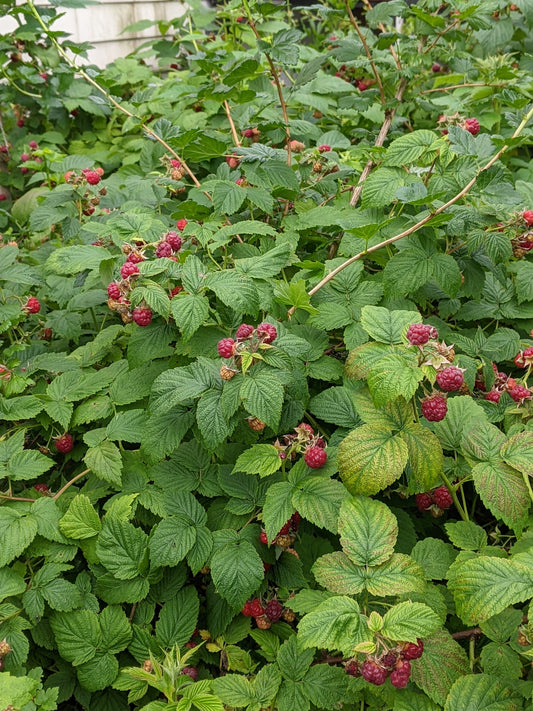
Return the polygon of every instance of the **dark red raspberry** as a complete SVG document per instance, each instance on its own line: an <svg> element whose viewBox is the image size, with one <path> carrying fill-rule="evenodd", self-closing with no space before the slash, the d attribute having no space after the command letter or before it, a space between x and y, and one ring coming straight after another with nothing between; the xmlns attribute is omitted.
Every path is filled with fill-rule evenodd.
<svg viewBox="0 0 533 711"><path fill-rule="evenodd" d="M345 672L349 675L355 677L361 677L361 666L359 662L355 660L351 660L345 664Z"/></svg>
<svg viewBox="0 0 533 711"><path fill-rule="evenodd" d="M416 495L415 499L418 510L422 512L427 511L432 504L433 500L432 495L426 492L422 493Z"/></svg>
<svg viewBox="0 0 533 711"><path fill-rule="evenodd" d="M120 290L118 284L115 282L113 282L107 285L107 291L109 298L116 300L120 298Z"/></svg>
<svg viewBox="0 0 533 711"><path fill-rule="evenodd" d="M147 326L151 323L152 319L152 311L148 308L141 307L137 307L133 310L132 315L133 321L138 325L143 327Z"/></svg>
<svg viewBox="0 0 533 711"><path fill-rule="evenodd" d="M265 343L270 344L276 339L277 335L277 331L275 327L271 324L267 322L263 322L258 325L256 330L257 334Z"/></svg>
<svg viewBox="0 0 533 711"><path fill-rule="evenodd" d="M55 446L58 451L62 453L67 453L73 450L74 442L72 435L66 433L58 437L55 437L54 440Z"/></svg>
<svg viewBox="0 0 533 711"><path fill-rule="evenodd" d="M144 256L137 252L132 251L129 254L126 261L130 263L137 264L142 262L146 260L145 259Z"/></svg>
<svg viewBox="0 0 533 711"><path fill-rule="evenodd" d="M428 325L420 323L417 323L410 325L406 333L406 337L411 345L424 345L429 341L430 337L430 331L431 327Z"/></svg>
<svg viewBox="0 0 533 711"><path fill-rule="evenodd" d="M246 601L243 607L241 613L242 611L243 616L250 617L252 616L251 603L250 601Z"/></svg>
<svg viewBox="0 0 533 711"><path fill-rule="evenodd" d="M227 338L225 339L221 339L217 344L217 350L219 355L224 358L232 358L235 342L232 338Z"/></svg>
<svg viewBox="0 0 533 711"><path fill-rule="evenodd" d="M93 170L83 170L82 172L85 178L90 185L96 185L100 182L101 178L98 172L97 172Z"/></svg>
<svg viewBox="0 0 533 711"><path fill-rule="evenodd" d="M318 437L315 442L316 446L320 447L321 448L325 448L326 446L326 442L320 437Z"/></svg>
<svg viewBox="0 0 533 711"><path fill-rule="evenodd" d="M497 390L494 389L485 394L484 399L490 401L494 403L498 403L501 397L501 392Z"/></svg>
<svg viewBox="0 0 533 711"><path fill-rule="evenodd" d="M442 68L440 64L436 63L434 63L431 68L431 71L434 73L440 73L440 72Z"/></svg>
<svg viewBox="0 0 533 711"><path fill-rule="evenodd" d="M296 531L298 530L301 521L301 517L299 513L300 512L295 511L291 517L291 525L293 530Z"/></svg>
<svg viewBox="0 0 533 711"><path fill-rule="evenodd" d="M405 659L401 659L396 663L395 670L403 675L409 676L411 672L411 666L409 661Z"/></svg>
<svg viewBox="0 0 533 711"><path fill-rule="evenodd" d="M533 364L533 347L529 347L519 352L515 357L514 361L516 366L521 368L525 368Z"/></svg>
<svg viewBox="0 0 533 711"><path fill-rule="evenodd" d="M280 602L276 599L271 599L267 604L265 608L265 613L269 619L273 622L277 622L282 617L283 607Z"/></svg>
<svg viewBox="0 0 533 711"><path fill-rule="evenodd" d="M305 463L311 468L321 468L326 463L327 459L327 454L323 448L316 446L312 446L305 451L304 458Z"/></svg>
<svg viewBox="0 0 533 711"><path fill-rule="evenodd" d="M185 228L188 223L189 222L185 219L181 219L177 221L176 226L179 231L182 232Z"/></svg>
<svg viewBox="0 0 533 711"><path fill-rule="evenodd" d="M126 279L135 274L139 274L139 269L136 264L128 261L121 266L120 271L122 278Z"/></svg>
<svg viewBox="0 0 533 711"><path fill-rule="evenodd" d="M251 138L255 135L254 133L254 129L249 128L242 131L242 134L244 137Z"/></svg>
<svg viewBox="0 0 533 711"><path fill-rule="evenodd" d="M289 533L290 532L291 524L291 519L290 519L282 526L277 535L279 536L283 536Z"/></svg>
<svg viewBox="0 0 533 711"><path fill-rule="evenodd" d="M395 687L399 689L404 688L408 684L409 680L409 674L404 674L398 670L392 670L390 677L391 684Z"/></svg>
<svg viewBox="0 0 533 711"><path fill-rule="evenodd" d="M41 305L38 299L34 297L29 297L26 303L24 308L28 313L35 314L39 312L41 308Z"/></svg>
<svg viewBox="0 0 533 711"><path fill-rule="evenodd" d="M422 400L421 407L422 415L429 421L439 422L446 416L447 410L447 406L446 397L441 395L436 394Z"/></svg>
<svg viewBox="0 0 533 711"><path fill-rule="evenodd" d="M264 571L266 574L271 567L271 564L264 561L263 560L263 565Z"/></svg>
<svg viewBox="0 0 533 711"><path fill-rule="evenodd" d="M183 291L183 287L180 285L178 285L171 290L170 295L171 293L171 298L176 295Z"/></svg>
<svg viewBox="0 0 533 711"><path fill-rule="evenodd" d="M412 660L417 659L421 657L423 653L424 647L422 640L418 638L416 643L407 643L402 652L403 660Z"/></svg>
<svg viewBox="0 0 533 711"><path fill-rule="evenodd" d="M367 681L377 686L384 684L388 675L388 670L380 666L377 662L367 659L364 662L361 668L361 676Z"/></svg>
<svg viewBox="0 0 533 711"><path fill-rule="evenodd" d="M46 494L50 492L49 488L46 484L42 483L36 483L33 488L37 491L43 494Z"/></svg>
<svg viewBox="0 0 533 711"><path fill-rule="evenodd" d="M527 388L521 385L517 385L508 390L509 394L514 401L519 403L525 399L529 399L531 396L531 391Z"/></svg>
<svg viewBox="0 0 533 711"><path fill-rule="evenodd" d="M266 531L262 530L260 534L260 542L266 545L268 545L268 540L267 536Z"/></svg>
<svg viewBox="0 0 533 711"><path fill-rule="evenodd" d="M179 251L182 245L182 240L180 236L174 231L169 231L165 236L165 240L169 243L173 251Z"/></svg>
<svg viewBox="0 0 533 711"><path fill-rule="evenodd" d="M250 602L250 606L251 616L256 617L260 617L265 614L265 609L262 604L259 598L255 598Z"/></svg>
<svg viewBox="0 0 533 711"><path fill-rule="evenodd" d="M398 660L398 655L394 652L390 651L381 657L379 661L382 666L388 669L392 669L396 664Z"/></svg>
<svg viewBox="0 0 533 711"><path fill-rule="evenodd" d="M480 130L480 125L479 121L475 118L466 118L463 124L463 128L474 136L478 134Z"/></svg>
<svg viewBox="0 0 533 711"><path fill-rule="evenodd" d="M525 221L529 226L533 226L533 210L525 210L522 214L522 216Z"/></svg>
<svg viewBox="0 0 533 711"><path fill-rule="evenodd" d="M323 153L331 151L331 146L327 144L323 144L319 146L318 147L318 151L321 153Z"/></svg>
<svg viewBox="0 0 533 711"><path fill-rule="evenodd" d="M444 510L450 508L453 503L452 497L447 487L445 486L441 486L432 491L433 499L434 503L440 508Z"/></svg>
<svg viewBox="0 0 533 711"><path fill-rule="evenodd" d="M182 674L189 676L193 681L196 681L198 677L198 671L196 667L184 667L182 670Z"/></svg>
<svg viewBox="0 0 533 711"><path fill-rule="evenodd" d="M170 257L173 251L172 247L169 242L165 241L161 241L157 246L155 253L158 258L166 257Z"/></svg>
<svg viewBox="0 0 533 711"><path fill-rule="evenodd" d="M237 339L243 340L248 338L252 335L255 330L253 326L242 323L238 328L235 335Z"/></svg>
<svg viewBox="0 0 533 711"><path fill-rule="evenodd" d="M463 371L455 366L449 366L437 372L436 377L436 381L441 389L447 392L455 391L460 389L464 382L464 378Z"/></svg>
<svg viewBox="0 0 533 711"><path fill-rule="evenodd" d="M26 162L30 160L30 155L26 153L22 153L20 157L20 162Z"/></svg>

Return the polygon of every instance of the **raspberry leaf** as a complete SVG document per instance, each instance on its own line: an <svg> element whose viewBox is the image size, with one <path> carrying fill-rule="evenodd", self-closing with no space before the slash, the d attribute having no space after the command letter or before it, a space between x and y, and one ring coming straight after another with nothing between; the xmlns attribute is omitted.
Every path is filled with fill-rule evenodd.
<svg viewBox="0 0 533 711"><path fill-rule="evenodd" d="M339 509L343 501L350 495L341 482L333 479L328 479L321 476L310 476L301 482L294 493L292 499L293 506L302 516L315 525L333 532L337 531L337 522L340 516Z"/></svg>
<svg viewBox="0 0 533 711"><path fill-rule="evenodd" d="M153 530L149 545L151 562L154 567L168 566L172 567L184 559L196 542L197 532L196 527L187 517L176 515L162 520Z"/></svg>
<svg viewBox="0 0 533 711"><path fill-rule="evenodd" d="M162 606L155 628L156 638L163 647L170 647L175 644L182 647L191 637L197 624L199 609L199 600L197 592L193 585L189 585L181 590L171 599Z"/></svg>
<svg viewBox="0 0 533 711"><path fill-rule="evenodd" d="M468 699L468 711L482 711L488 708L495 711L513 711L522 705L522 700L518 692L513 691L508 685L488 674L477 674L475 675L468 675L458 679L451 688L445 706L445 711L458 711L465 708L464 701Z"/></svg>
<svg viewBox="0 0 533 711"><path fill-rule="evenodd" d="M424 652L421 658L411 661L411 677L417 686L421 689L436 703L443 705L454 682L461 677L469 674L470 670L467 655L461 646L451 636L446 630L438 630L429 637L424 639Z"/></svg>
<svg viewBox="0 0 533 711"><path fill-rule="evenodd" d="M135 578L144 569L144 561L147 550L148 537L141 529L126 521L107 516L104 520L96 545L96 551L100 561L105 568L119 579L126 580Z"/></svg>
<svg viewBox="0 0 533 711"><path fill-rule="evenodd" d="M245 540L237 539L214 552L211 561L211 575L216 588L220 595L235 608L241 608L252 592L256 590L263 578L264 572L262 561L252 544Z"/></svg>
<svg viewBox="0 0 533 711"><path fill-rule="evenodd" d="M419 602L409 602L405 601L393 606L385 614L383 618L383 626L380 633L385 637L394 641L404 641L416 643L419 638L425 639L434 633L442 624L440 619L436 613L428 606Z"/></svg>
<svg viewBox="0 0 533 711"><path fill-rule="evenodd" d="M101 529L101 524L99 516L86 495L78 494L71 502L66 512L59 522L59 527L62 533L69 538L80 539L84 539L91 538L99 533Z"/></svg>
<svg viewBox="0 0 533 711"><path fill-rule="evenodd" d="M420 315L415 311L403 311L399 310L393 311L383 307L367 305L362 308L361 313L361 325L370 337L379 342L390 345L400 343L402 338L402 333L406 330L409 325L420 322Z"/></svg>
<svg viewBox="0 0 533 711"><path fill-rule="evenodd" d="M305 615L300 622L298 628L298 636L301 643L304 647L314 647L335 650L339 649L349 653L357 642L366 639L366 626L356 601L349 597L335 596L318 605L315 610Z"/></svg>
<svg viewBox="0 0 533 711"><path fill-rule="evenodd" d="M338 530L342 547L344 551L355 564L373 566L386 562L393 554L398 532L398 524L394 515L385 504L365 497L354 497L344 501L340 509Z"/></svg>
<svg viewBox="0 0 533 711"><path fill-rule="evenodd" d="M409 456L409 461L412 471L412 476L418 490L427 491L434 487L439 482L439 473L442 469L443 463L443 452L438 438L429 429L418 423L410 423L402 428L400 435L407 445Z"/></svg>
<svg viewBox="0 0 533 711"><path fill-rule="evenodd" d="M246 450L239 456L233 469L233 472L242 472L250 474L257 474L262 477L270 476L281 467L282 461L279 455L279 451L272 445L268 444L254 444L251 448Z"/></svg>

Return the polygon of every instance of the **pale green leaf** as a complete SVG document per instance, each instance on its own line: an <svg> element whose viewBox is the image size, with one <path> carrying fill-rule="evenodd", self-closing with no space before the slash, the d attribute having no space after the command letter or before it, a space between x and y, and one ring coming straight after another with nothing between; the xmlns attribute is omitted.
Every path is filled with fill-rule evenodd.
<svg viewBox="0 0 533 711"><path fill-rule="evenodd" d="M353 497L342 504L339 514L339 521L338 530L342 547L344 551L355 564L373 566L386 562L392 556L398 533L398 524L395 516L385 504L365 497Z"/></svg>

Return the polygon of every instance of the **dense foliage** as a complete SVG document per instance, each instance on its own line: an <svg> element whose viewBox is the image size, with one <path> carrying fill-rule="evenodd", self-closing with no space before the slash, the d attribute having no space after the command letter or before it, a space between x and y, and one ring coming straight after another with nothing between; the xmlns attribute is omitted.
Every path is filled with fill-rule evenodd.
<svg viewBox="0 0 533 711"><path fill-rule="evenodd" d="M0 37L1 99L0 173L0 343L0 708L179 711L351 709L355 711L525 711L533 709L533 623L528 615L533 589L533 387L533 188L532 138L533 6L529 0L366 2L354 10L337 2L300 8L234 1L216 11L199 6L161 29L161 40L103 69L76 70L71 56L85 52L53 29L58 10L6 4L18 29Z"/></svg>

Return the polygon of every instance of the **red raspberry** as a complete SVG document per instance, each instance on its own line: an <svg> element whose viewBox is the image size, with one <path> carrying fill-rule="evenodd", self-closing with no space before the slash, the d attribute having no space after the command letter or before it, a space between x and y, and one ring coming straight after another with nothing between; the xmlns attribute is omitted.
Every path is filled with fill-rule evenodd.
<svg viewBox="0 0 533 711"><path fill-rule="evenodd" d="M22 153L20 157L20 162L26 162L30 160L30 155L26 153Z"/></svg>
<svg viewBox="0 0 533 711"><path fill-rule="evenodd" d="M25 124L25 120L21 118L22 119L18 119L16 123L18 127L23 127Z"/></svg>
<svg viewBox="0 0 533 711"><path fill-rule="evenodd" d="M299 512L296 511L291 517L291 525L294 531L297 531L299 527L301 521L301 517L299 513Z"/></svg>
<svg viewBox="0 0 533 711"><path fill-rule="evenodd" d="M434 63L431 68L431 71L434 73L440 73L440 72L442 68L440 64L436 63Z"/></svg>
<svg viewBox="0 0 533 711"><path fill-rule="evenodd" d="M189 222L185 219L181 219L177 221L176 226L179 231L182 232L185 228L188 223Z"/></svg>
<svg viewBox="0 0 533 711"><path fill-rule="evenodd" d="M361 676L367 681L377 686L384 684L388 675L388 671L373 660L366 659L361 668Z"/></svg>
<svg viewBox="0 0 533 711"><path fill-rule="evenodd" d="M515 356L514 361L516 366L521 368L525 368L532 364L533 364L533 347L529 347L522 351L521 351Z"/></svg>
<svg viewBox="0 0 533 711"><path fill-rule="evenodd" d="M256 617L260 617L265 614L265 609L262 604L259 598L255 598L250 602L250 606L251 616Z"/></svg>
<svg viewBox="0 0 533 711"><path fill-rule="evenodd" d="M446 416L447 410L447 406L446 397L441 395L436 394L422 400L421 407L422 415L429 421L435 421L433 422L441 421Z"/></svg>
<svg viewBox="0 0 533 711"><path fill-rule="evenodd" d="M143 327L147 326L151 323L152 319L152 312L149 308L137 307L133 310L132 315L133 321L138 325Z"/></svg>
<svg viewBox="0 0 533 711"><path fill-rule="evenodd" d="M36 483L33 488L37 491L43 494L46 494L50 492L49 488L46 484L42 483Z"/></svg>
<svg viewBox="0 0 533 711"><path fill-rule="evenodd" d="M243 607L241 612L243 616L250 617L252 616L251 606L251 602L250 601L246 601Z"/></svg>
<svg viewBox="0 0 533 711"><path fill-rule="evenodd" d="M411 666L409 661L404 659L400 659L396 664L395 669L397 671L403 675L409 676L411 672Z"/></svg>
<svg viewBox="0 0 533 711"><path fill-rule="evenodd" d="M497 390L494 389L489 392L485 394L484 399L491 402L496 403L498 403L501 397L501 392Z"/></svg>
<svg viewBox="0 0 533 711"><path fill-rule="evenodd" d="M440 508L444 510L450 508L453 503L452 497L449 491L446 486L441 486L432 491L433 499L434 503Z"/></svg>
<svg viewBox="0 0 533 711"><path fill-rule="evenodd" d="M398 655L394 652L391 651L382 656L379 661L381 665L388 669L392 669L396 664L398 660Z"/></svg>
<svg viewBox="0 0 533 711"><path fill-rule="evenodd" d="M418 638L416 643L407 643L403 650L402 655L404 660L412 660L417 659L421 657L423 653L424 647L422 640Z"/></svg>
<svg viewBox="0 0 533 711"><path fill-rule="evenodd" d="M524 219L529 226L533 225L533 210L525 210L522 214L523 219Z"/></svg>
<svg viewBox="0 0 533 711"><path fill-rule="evenodd" d="M183 291L183 287L180 285L178 285L171 290L170 295L171 293L171 298L176 295Z"/></svg>
<svg viewBox="0 0 533 711"><path fill-rule="evenodd" d="M254 332L254 327L250 325L242 323L238 328L235 335L237 339L243 340L249 338Z"/></svg>
<svg viewBox="0 0 533 711"><path fill-rule="evenodd" d="M140 254L135 252L131 252L128 256L126 261L130 263L137 264L142 262L145 261L144 256Z"/></svg>
<svg viewBox="0 0 533 711"><path fill-rule="evenodd" d="M289 533L290 532L291 524L291 519L288 520L282 527L279 531L277 535L279 536L283 536Z"/></svg>
<svg viewBox="0 0 533 711"><path fill-rule="evenodd" d="M174 231L169 231L165 236L165 240L169 243L173 251L179 251L182 245L182 240L180 236Z"/></svg>
<svg viewBox="0 0 533 711"><path fill-rule="evenodd" d="M271 567L271 564L263 561L263 565L264 571L266 574Z"/></svg>
<svg viewBox="0 0 533 711"><path fill-rule="evenodd" d="M24 308L28 313L35 314L39 312L41 308L41 305L38 299L34 297L29 297Z"/></svg>
<svg viewBox="0 0 533 711"><path fill-rule="evenodd" d="M409 674L403 674L398 670L392 670L390 677L391 684L395 687L399 689L404 688L408 684L409 680Z"/></svg>
<svg viewBox="0 0 533 711"><path fill-rule="evenodd" d="M507 391L514 401L519 403L525 399L529 399L531 396L531 391L527 388L521 385L516 385Z"/></svg>
<svg viewBox="0 0 533 711"><path fill-rule="evenodd" d="M327 144L323 144L319 146L318 147L318 151L321 153L323 153L331 151L331 146L330 146Z"/></svg>
<svg viewBox="0 0 533 711"><path fill-rule="evenodd" d="M324 448L326 447L326 443L323 438L319 437L316 440L316 446L321 447L319 448Z"/></svg>
<svg viewBox="0 0 533 711"><path fill-rule="evenodd" d="M346 673L351 676L356 677L361 677L361 666L359 662L355 660L351 660L345 664L344 668Z"/></svg>
<svg viewBox="0 0 533 711"><path fill-rule="evenodd" d="M265 343L270 344L276 339L277 335L277 330L271 323L263 322L258 325L256 330L257 334Z"/></svg>
<svg viewBox="0 0 533 711"><path fill-rule="evenodd" d="M260 534L260 542L266 545L268 545L268 540L267 536L266 531L262 530Z"/></svg>
<svg viewBox="0 0 533 711"><path fill-rule="evenodd" d="M139 274L139 269L135 263L128 261L121 266L120 271L122 278L126 279L135 274Z"/></svg>
<svg viewBox="0 0 533 711"><path fill-rule="evenodd" d="M196 681L198 677L198 671L196 667L184 667L182 670L182 674L189 676L193 681Z"/></svg>
<svg viewBox="0 0 533 711"><path fill-rule="evenodd" d="M54 438L55 445L57 450L62 453L67 453L73 450L74 442L72 435L66 433L62 435Z"/></svg>
<svg viewBox="0 0 533 711"><path fill-rule="evenodd" d="M250 129L245 129L242 133L243 136L248 138L252 138L255 134L254 133L254 129L248 128Z"/></svg>
<svg viewBox="0 0 533 711"><path fill-rule="evenodd" d="M83 170L82 172L85 178L90 185L96 185L100 182L101 178L99 173L94 170Z"/></svg>
<svg viewBox="0 0 533 711"><path fill-rule="evenodd" d="M225 339L221 339L217 344L217 350L219 355L224 358L232 358L235 342L232 338L227 338Z"/></svg>
<svg viewBox="0 0 533 711"><path fill-rule="evenodd" d="M159 258L166 257L170 257L173 251L172 247L169 242L165 241L161 241L157 246L155 254Z"/></svg>
<svg viewBox="0 0 533 711"><path fill-rule="evenodd" d="M432 504L433 500L432 495L426 492L422 493L416 495L415 499L418 510L422 512L427 511Z"/></svg>
<svg viewBox="0 0 533 711"><path fill-rule="evenodd" d="M277 622L282 617L283 607L277 599L271 599L267 604L265 608L265 613L269 619L273 622Z"/></svg>
<svg viewBox="0 0 533 711"><path fill-rule="evenodd" d="M308 433L311 437L314 435L314 431L311 425L310 424L301 422L295 429L298 433L303 433L301 434Z"/></svg>
<svg viewBox="0 0 533 711"><path fill-rule="evenodd" d="M464 378L463 371L455 366L449 366L437 372L436 377L436 381L441 389L447 392L455 391L460 389L464 382Z"/></svg>
<svg viewBox="0 0 533 711"><path fill-rule="evenodd" d="M474 136L478 134L480 130L480 125L479 121L475 118L466 118L463 124L463 128Z"/></svg>
<svg viewBox="0 0 533 711"><path fill-rule="evenodd" d="M411 345L424 345L429 341L430 337L430 331L431 327L428 325L420 323L417 323L410 325L406 333L406 337Z"/></svg>
<svg viewBox="0 0 533 711"><path fill-rule="evenodd" d="M118 284L115 282L113 282L107 285L107 291L109 298L116 300L120 298L120 290Z"/></svg>
<svg viewBox="0 0 533 711"><path fill-rule="evenodd" d="M317 446L312 446L305 451L304 458L305 463L311 468L321 468L326 463L327 459L327 454L324 449Z"/></svg>

